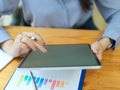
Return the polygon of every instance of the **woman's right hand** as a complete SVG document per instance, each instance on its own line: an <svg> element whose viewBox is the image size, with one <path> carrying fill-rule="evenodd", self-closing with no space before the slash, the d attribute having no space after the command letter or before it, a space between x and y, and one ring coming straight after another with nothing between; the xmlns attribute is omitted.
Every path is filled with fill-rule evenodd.
<svg viewBox="0 0 120 90"><path fill-rule="evenodd" d="M35 51L39 49L43 52L47 52L47 51L44 47L45 43L41 36L38 34L34 32L23 32L23 33L18 35L15 40L8 40L4 42L1 46L2 49L6 52L14 57L24 57L28 54L30 50L34 50ZM33 37L34 37L34 40L30 38Z"/></svg>

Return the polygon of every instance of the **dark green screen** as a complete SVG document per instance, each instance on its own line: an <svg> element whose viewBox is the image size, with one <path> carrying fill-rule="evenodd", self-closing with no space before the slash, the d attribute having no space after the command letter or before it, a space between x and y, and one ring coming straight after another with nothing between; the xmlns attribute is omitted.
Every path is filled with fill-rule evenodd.
<svg viewBox="0 0 120 90"><path fill-rule="evenodd" d="M49 51L46 53L42 53L42 52L38 50L39 51L31 51L29 55L24 59L20 66L22 68L39 68L46 67L44 68L49 67L47 68L52 67L73 67L90 66L100 66L100 63L96 56L95 56L90 48L91 47L87 44L67 44L65 45L46 45L45 48Z"/></svg>

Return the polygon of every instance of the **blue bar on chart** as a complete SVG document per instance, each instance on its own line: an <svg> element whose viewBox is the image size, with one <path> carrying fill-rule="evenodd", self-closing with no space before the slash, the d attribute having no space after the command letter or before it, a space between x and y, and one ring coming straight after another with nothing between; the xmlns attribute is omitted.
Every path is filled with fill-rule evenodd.
<svg viewBox="0 0 120 90"><path fill-rule="evenodd" d="M69 84L69 82L61 80L57 80L51 79L40 77L34 76L34 79L36 84L38 88L42 88L43 85L46 86L49 84L50 86L50 90L54 90L55 87L60 88L64 88L64 86L68 86ZM19 80L17 84L17 87L21 87L20 86L23 82L27 84L25 85L29 85L32 81L32 77L29 75L21 75L19 78Z"/></svg>

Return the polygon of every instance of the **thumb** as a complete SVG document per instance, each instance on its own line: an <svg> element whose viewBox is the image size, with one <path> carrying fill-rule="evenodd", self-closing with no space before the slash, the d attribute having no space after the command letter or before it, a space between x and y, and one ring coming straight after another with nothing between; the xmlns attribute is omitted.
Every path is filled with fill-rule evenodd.
<svg viewBox="0 0 120 90"><path fill-rule="evenodd" d="M100 61L102 58L102 51L98 51L100 52L96 53L96 55Z"/></svg>

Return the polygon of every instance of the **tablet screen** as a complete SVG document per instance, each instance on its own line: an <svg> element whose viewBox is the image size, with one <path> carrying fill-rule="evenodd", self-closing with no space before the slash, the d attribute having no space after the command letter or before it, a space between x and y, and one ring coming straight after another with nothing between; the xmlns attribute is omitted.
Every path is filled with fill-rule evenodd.
<svg viewBox="0 0 120 90"><path fill-rule="evenodd" d="M48 52L47 53L43 53L40 51L31 51L29 55L23 60L19 67L22 68L33 68L50 69L97 69L101 67L100 61L98 59L95 55L90 48L90 45L88 44L64 44L62 45L46 45L45 48L46 48Z"/></svg>

